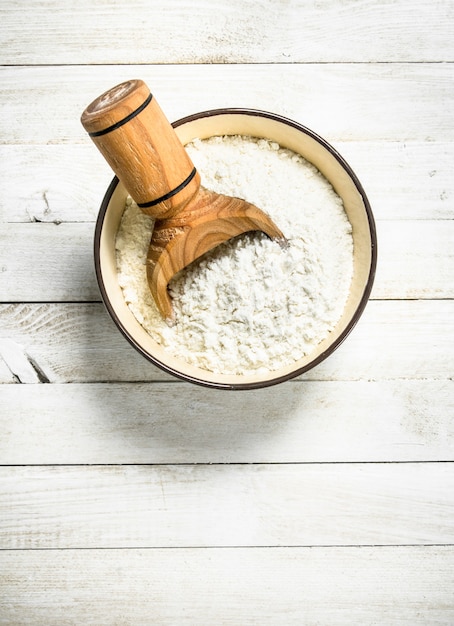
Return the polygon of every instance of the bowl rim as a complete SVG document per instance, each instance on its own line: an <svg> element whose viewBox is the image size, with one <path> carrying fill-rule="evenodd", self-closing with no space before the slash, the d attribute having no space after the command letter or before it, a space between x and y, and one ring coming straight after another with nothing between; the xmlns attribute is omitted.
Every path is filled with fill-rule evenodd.
<svg viewBox="0 0 454 626"><path fill-rule="evenodd" d="M244 115L262 117L290 126L314 139L335 158L350 177L363 201L371 240L371 255L369 273L361 298L349 322L337 338L322 352L307 364L284 374L258 381L228 383L208 380L180 371L161 361L145 350L134 338L122 324L110 300L101 270L100 240L106 214L111 198L120 181L115 175L109 185L103 198L96 221L94 236L94 256L95 272L103 303L117 328L132 346L147 360L167 373L183 381L214 389L241 390L251 390L269 387L295 378L316 367L336 350L344 341L356 325L363 313L370 296L375 278L377 262L377 234L375 221L369 201L362 185L352 168L336 149L322 137L307 127L282 115L257 109L228 107L203 111L186 116L171 124L175 128L202 118L223 115Z"/></svg>

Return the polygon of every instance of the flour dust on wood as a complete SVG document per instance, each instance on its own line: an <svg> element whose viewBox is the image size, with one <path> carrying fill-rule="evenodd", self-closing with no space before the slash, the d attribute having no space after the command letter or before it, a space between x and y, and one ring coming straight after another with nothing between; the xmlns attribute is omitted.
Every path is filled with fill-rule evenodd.
<svg viewBox="0 0 454 626"><path fill-rule="evenodd" d="M248 233L220 245L174 277L169 286L176 321L171 326L162 319L149 291L146 274L146 258L154 220L143 214L132 200L128 198L116 241L119 282L128 305L139 322L155 340L175 356L202 369L225 374L259 373L274 370L292 363L310 353L331 331L341 316L347 299L353 272L353 243L351 229L340 198L319 171L300 156L268 140L239 136L228 136L194 141L185 147L201 175L204 186L218 193L240 197L256 205L269 215L288 239L286 247L259 232Z"/></svg>

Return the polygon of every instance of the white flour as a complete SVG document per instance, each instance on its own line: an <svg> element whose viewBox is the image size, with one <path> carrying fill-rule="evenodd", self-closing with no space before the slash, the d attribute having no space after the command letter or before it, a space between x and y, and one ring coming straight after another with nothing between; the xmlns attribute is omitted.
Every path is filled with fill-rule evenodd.
<svg viewBox="0 0 454 626"><path fill-rule="evenodd" d="M148 288L145 263L153 225L152 219L142 214L135 203L128 199L116 241L119 282L131 311L153 338L176 356L199 367L215 372L237 374L275 370L304 356L324 339L340 318L347 298L353 271L353 245L350 225L340 199L323 176L301 157L268 141L236 136L197 141L185 147L202 177L202 184L213 191L243 198L255 204L268 214L289 240L285 249L262 233L249 233L216 248L172 280L170 286L176 323L170 327L160 316Z"/></svg>

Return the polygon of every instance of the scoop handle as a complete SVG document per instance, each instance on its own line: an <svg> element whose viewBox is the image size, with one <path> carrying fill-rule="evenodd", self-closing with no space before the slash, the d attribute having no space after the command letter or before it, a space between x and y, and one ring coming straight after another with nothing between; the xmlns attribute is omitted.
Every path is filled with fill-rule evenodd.
<svg viewBox="0 0 454 626"><path fill-rule="evenodd" d="M142 80L129 80L110 89L94 100L84 111L81 117L81 122L87 132L128 192L143 212L158 219L167 218L176 214L194 197L200 186L200 177L184 147L147 86Z"/></svg>

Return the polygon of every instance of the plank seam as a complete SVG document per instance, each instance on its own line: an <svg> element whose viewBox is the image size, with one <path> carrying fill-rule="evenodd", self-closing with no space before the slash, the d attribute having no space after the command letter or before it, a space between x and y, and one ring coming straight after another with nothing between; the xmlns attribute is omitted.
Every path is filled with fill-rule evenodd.
<svg viewBox="0 0 454 626"><path fill-rule="evenodd" d="M245 62L241 60L224 62L191 62L187 61L177 62L162 62L158 63L148 62L122 62L110 63L98 62L76 63L25 63L21 64L13 63L0 63L0 68L38 68L61 67L114 67L143 66L147 67L194 66L264 66L268 65L277 66L306 65L356 65L360 66L381 65L446 65L454 64L454 59L432 60L419 60L415 61L403 59L397 60L381 60L373 59L362 61L347 60L341 61L324 61L318 60L304 61L300 60L286 61L249 61Z"/></svg>
<svg viewBox="0 0 454 626"><path fill-rule="evenodd" d="M454 457L453 459L421 460L404 460L340 461L274 461L240 462L236 461L232 462L179 462L140 463L71 463L36 463L0 464L0 468L19 468L23 467L44 468L62 468L66 467L93 468L143 467L207 467L211 468L227 466L238 467L260 466L264 467L273 466L295 466L336 465L403 465L454 464Z"/></svg>
<svg viewBox="0 0 454 626"><path fill-rule="evenodd" d="M199 546L193 545L171 546L130 546L108 547L104 546L98 547L43 547L21 548L0 548L0 553L5 552L27 552L34 551L38 552L63 551L133 551L159 551L164 550L168 551L187 550L249 550L253 549L257 550L270 549L278 550L293 549L305 549L309 550L322 549L360 549L415 548L429 549L432 548L454 548L454 544L448 543L424 543L422 544L315 544L273 545L233 545L235 546L221 545Z"/></svg>

